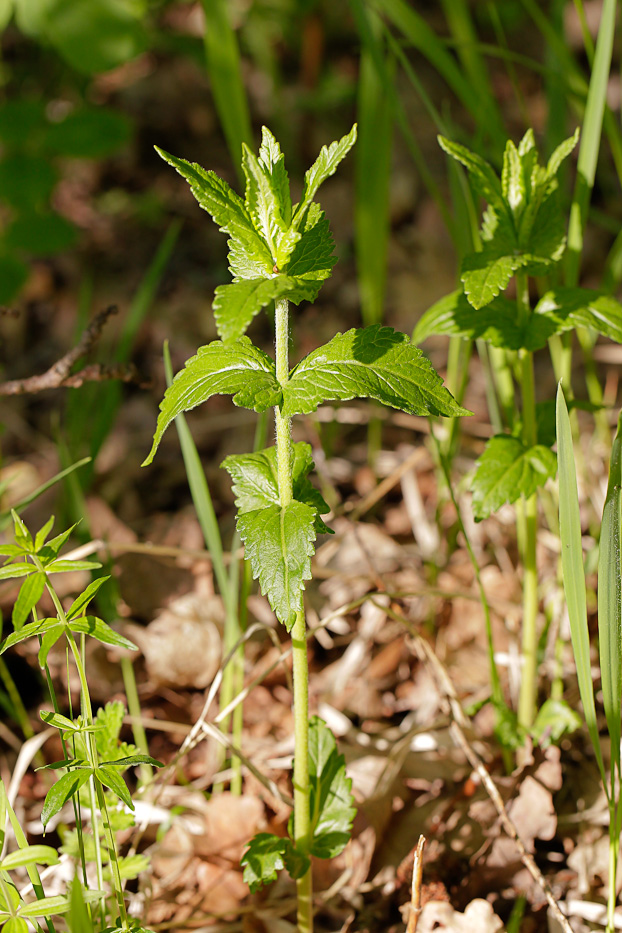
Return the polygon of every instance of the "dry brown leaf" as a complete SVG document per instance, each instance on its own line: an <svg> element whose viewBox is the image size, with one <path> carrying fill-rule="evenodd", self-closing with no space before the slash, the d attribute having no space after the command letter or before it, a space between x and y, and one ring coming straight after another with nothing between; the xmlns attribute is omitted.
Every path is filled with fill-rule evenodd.
<svg viewBox="0 0 622 933"><path fill-rule="evenodd" d="M494 912L491 904L482 899L475 899L468 904L463 914L454 910L450 903L434 901L430 901L423 907L417 928L417 933L465 933L498 933L503 930L503 924L501 920Z"/></svg>

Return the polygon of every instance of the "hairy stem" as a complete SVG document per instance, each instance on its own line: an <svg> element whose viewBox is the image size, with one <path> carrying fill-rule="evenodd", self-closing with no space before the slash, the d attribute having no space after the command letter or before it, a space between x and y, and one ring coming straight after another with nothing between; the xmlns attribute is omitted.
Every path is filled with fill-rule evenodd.
<svg viewBox="0 0 622 933"><path fill-rule="evenodd" d="M298 611L292 630L295 740L294 772L293 776L294 794L294 844L301 854L308 854L310 846L310 798L308 752L309 717L308 712L308 666L306 625L304 611ZM281 508L286 508L292 500L291 433L290 419L283 417L277 405L275 412L278 482ZM276 375L280 385L285 385L289 377L288 348L289 330L287 298L276 301L275 316L276 356ZM313 933L312 888L311 869L297 881L298 905L298 933Z"/></svg>

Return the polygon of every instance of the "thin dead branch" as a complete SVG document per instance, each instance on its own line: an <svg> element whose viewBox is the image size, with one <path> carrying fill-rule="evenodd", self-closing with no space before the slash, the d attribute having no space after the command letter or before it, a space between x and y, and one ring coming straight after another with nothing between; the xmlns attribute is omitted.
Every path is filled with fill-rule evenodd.
<svg viewBox="0 0 622 933"><path fill-rule="evenodd" d="M21 379L7 381L0 384L0 396L9 396L38 393L47 390L61 387L66 388L78 388L86 382L116 380L127 382L139 382L137 371L133 364L116 363L111 365L93 364L86 366L77 373L70 373L73 367L79 360L87 355L98 340L108 319L119 310L113 305L98 312L83 332L77 344L50 367L45 373Z"/></svg>
<svg viewBox="0 0 622 933"><path fill-rule="evenodd" d="M411 907L406 930L406 933L416 933L419 917L421 913L421 891L423 867L423 853L426 842L425 836L420 835L417 845L414 852L413 873L411 892Z"/></svg>

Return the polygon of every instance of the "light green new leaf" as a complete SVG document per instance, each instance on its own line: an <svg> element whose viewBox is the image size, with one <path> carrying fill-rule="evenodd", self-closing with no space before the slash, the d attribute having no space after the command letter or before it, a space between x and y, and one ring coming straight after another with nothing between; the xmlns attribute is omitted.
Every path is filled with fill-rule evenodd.
<svg viewBox="0 0 622 933"><path fill-rule="evenodd" d="M546 174L548 178L552 178L556 176L563 161L572 153L578 142L580 134L580 127L577 127L573 135L559 144L552 154L548 161L546 169Z"/></svg>
<svg viewBox="0 0 622 933"><path fill-rule="evenodd" d="M462 264L461 277L468 300L474 309L479 309L488 304L506 288L511 278L517 270L526 265L528 260L522 255L513 253L500 253L495 242L484 243L483 250L469 254L465 257Z"/></svg>
<svg viewBox="0 0 622 933"><path fill-rule="evenodd" d="M355 143L357 134L357 127L355 123L350 132L339 140L332 143L328 146L323 146L315 162L305 174L304 186L301 200L295 212L293 223L296 226L296 220L300 219L312 201L321 184L335 172L339 164L343 160Z"/></svg>
<svg viewBox="0 0 622 933"><path fill-rule="evenodd" d="M246 254L246 266L255 267L254 276L271 274L273 263L269 249L255 229L249 213L243 201L230 187L227 183L212 171L207 171L197 164L175 157L156 147L158 154L181 174L189 183L193 194L202 208L210 214L220 229L243 247Z"/></svg>
<svg viewBox="0 0 622 933"><path fill-rule="evenodd" d="M285 297L296 304L305 299L312 301L318 291L304 281L300 281L289 275L275 275L269 278L251 278L216 287L213 309L218 333L223 341L230 342L238 339L243 336L254 317L264 307L274 300Z"/></svg>
<svg viewBox="0 0 622 933"><path fill-rule="evenodd" d="M240 863L244 869L243 880L249 887L251 893L258 891L262 886L277 880L277 872L285 867L284 857L286 848L291 844L290 840L271 833L258 833L251 839Z"/></svg>
<svg viewBox="0 0 622 933"><path fill-rule="evenodd" d="M599 553L598 580L598 608L599 648L604 711L610 736L613 762L620 773L621 702L622 682L622 620L621 616L622 596L621 574L622 570L620 535L622 531L621 513L622 503L622 417L621 413L611 453L608 485L602 520Z"/></svg>
<svg viewBox="0 0 622 933"><path fill-rule="evenodd" d="M44 544L47 537L53 527L55 519L52 515L36 534L34 542L34 548L37 553L40 550Z"/></svg>
<svg viewBox="0 0 622 933"><path fill-rule="evenodd" d="M246 180L246 189L245 206L251 217L255 228L267 245L272 259L273 265L276 260L276 249L281 236L285 233L287 227L281 215L280 206L273 188L271 175L246 144L243 144L242 166Z"/></svg>
<svg viewBox="0 0 622 933"><path fill-rule="evenodd" d="M594 290L559 286L546 293L539 301L534 311L533 320L533 327L538 328L542 316L555 327L554 333L572 330L578 326L589 327L618 343L622 343L622 304L610 295Z"/></svg>
<svg viewBox="0 0 622 933"><path fill-rule="evenodd" d="M143 465L151 463L165 430L178 414L192 409L216 394L232 394L234 404L262 411L280 402L281 389L276 379L274 362L267 354L255 347L247 337L242 337L231 343L213 342L199 349L197 356L191 358L166 391L162 401L152 448Z"/></svg>
<svg viewBox="0 0 622 933"><path fill-rule="evenodd" d="M255 453L243 455L231 455L220 465L228 471L233 481L233 490L236 497L235 504L240 514L280 504L278 485L278 478L276 446ZM292 459L291 463L292 475L293 498L310 506L316 510L315 527L317 533L332 533L318 516L329 511L329 507L319 492L312 485L308 478L308 474L314 467L310 445L299 441L291 446Z"/></svg>
<svg viewBox="0 0 622 933"><path fill-rule="evenodd" d="M521 159L518 151L512 140L508 140L506 146L504 154L501 180L503 197L510 207L515 216L519 214L521 209L524 205L526 194L526 188Z"/></svg>
<svg viewBox="0 0 622 933"><path fill-rule="evenodd" d="M481 196L502 215L507 215L508 209L503 197L501 182L491 165L481 157L460 144L439 135L437 138L440 146L443 150L467 169L474 186Z"/></svg>
<svg viewBox="0 0 622 933"><path fill-rule="evenodd" d="M36 572L36 568L32 564L22 563L15 564L6 564L0 568L0 580L12 579L29 575Z"/></svg>
<svg viewBox="0 0 622 933"><path fill-rule="evenodd" d="M237 527L245 546L246 557L250 560L253 577L258 580L263 594L267 597L278 619L290 630L295 620L296 613L302 610L304 585L311 577L311 558L314 551L316 510L310 506L294 500L283 509L279 504L237 515Z"/></svg>
<svg viewBox="0 0 622 933"><path fill-rule="evenodd" d="M457 404L430 363L418 348L412 346L407 336L387 327L373 325L363 329L353 329L343 334L338 334L325 345L306 356L291 372L289 382L284 386L282 411L285 416L312 412L324 401L368 397L390 406L413 414L453 416L469 414Z"/></svg>
<svg viewBox="0 0 622 933"><path fill-rule="evenodd" d="M41 817L42 825L46 827L51 818L57 814L71 797L77 794L79 790L88 780L92 772L90 768L81 768L69 772L60 777L47 793L44 804Z"/></svg>
<svg viewBox="0 0 622 933"><path fill-rule="evenodd" d="M94 638L101 643L130 650L137 650L137 646L112 628L102 620L93 616L82 616L69 621L67 627L74 633L86 634Z"/></svg>
<svg viewBox="0 0 622 933"><path fill-rule="evenodd" d="M309 759L311 823L312 831L311 854L321 858L332 858L340 854L349 840L356 811L351 791L352 781L346 775L345 761L344 756L338 753L335 738L326 724L319 717L313 716L309 724Z"/></svg>
<svg viewBox="0 0 622 933"><path fill-rule="evenodd" d="M95 561L59 559L45 565L46 573L60 573L73 572L81 570L86 571L96 570L101 568L101 563Z"/></svg>
<svg viewBox="0 0 622 933"><path fill-rule="evenodd" d="M18 849L6 855L2 860L0 864L0 870L5 871L10 871L20 867L36 864L43 864L47 865L58 864L60 860L57 852L52 846L38 845L32 845L25 848Z"/></svg>
<svg viewBox="0 0 622 933"><path fill-rule="evenodd" d="M474 517L477 522L486 518L505 503L514 503L522 494L527 498L556 473L556 457L550 449L541 445L526 447L518 438L500 433L489 440L483 453L478 460L476 472L472 483Z"/></svg>
<svg viewBox="0 0 622 933"><path fill-rule="evenodd" d="M26 920L19 916L15 917L10 917L4 924L2 928L3 933L29 933L29 928ZM0 921L2 921L3 917L0 917Z"/></svg>
<svg viewBox="0 0 622 933"><path fill-rule="evenodd" d="M45 897L31 902L20 909L20 916L29 918L46 917L66 913L70 908L70 903L69 899L60 895L55 896Z"/></svg>
<svg viewBox="0 0 622 933"><path fill-rule="evenodd" d="M259 162L262 163L270 177L272 189L274 193L281 217L286 225L290 225L292 213L292 205L290 193L289 180L280 146L271 132L267 127L262 126L262 140L259 152Z"/></svg>
<svg viewBox="0 0 622 933"><path fill-rule="evenodd" d="M25 624L33 608L35 607L42 595L45 587L45 574L39 572L30 575L24 580L13 608L12 617L12 621L15 631L19 631Z"/></svg>

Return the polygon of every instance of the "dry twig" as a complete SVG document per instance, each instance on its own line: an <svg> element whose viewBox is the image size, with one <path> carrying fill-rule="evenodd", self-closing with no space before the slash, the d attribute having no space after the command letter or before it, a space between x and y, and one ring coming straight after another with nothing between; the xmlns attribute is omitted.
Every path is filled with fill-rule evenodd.
<svg viewBox="0 0 622 933"><path fill-rule="evenodd" d="M412 886L411 891L411 908L406 929L406 933L416 933L419 917L421 913L421 892L423 865L423 853L426 841L424 836L420 835L414 854Z"/></svg>
<svg viewBox="0 0 622 933"><path fill-rule="evenodd" d="M76 346L66 353L43 374L0 383L0 396L8 396L38 393L45 390L62 387L76 388L88 381L102 381L114 379L126 382L138 380L138 374L133 364L92 364L72 375L71 370L77 361L87 355L99 338L106 323L112 314L116 314L118 310L116 306L110 306L97 313L81 336Z"/></svg>

